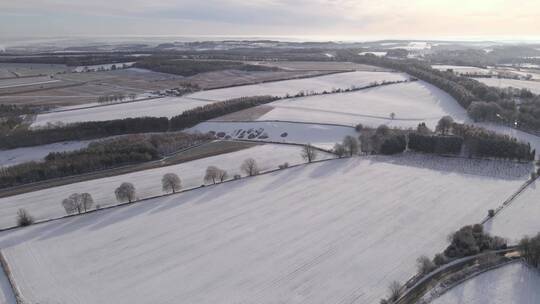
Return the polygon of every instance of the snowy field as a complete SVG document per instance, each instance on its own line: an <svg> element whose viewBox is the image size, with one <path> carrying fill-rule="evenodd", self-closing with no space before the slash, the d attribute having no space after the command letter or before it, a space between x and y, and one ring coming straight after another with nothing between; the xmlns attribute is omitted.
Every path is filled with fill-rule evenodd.
<svg viewBox="0 0 540 304"><path fill-rule="evenodd" d="M528 172L519 167L498 172L496 167L484 164L479 165L477 174L468 160L407 155L402 157L355 158L338 160L294 168L257 177L148 201L143 203L53 222L0 234L0 245L9 262L25 300L30 303L131 303L199 303L377 303L392 280L406 281L415 271L415 259L422 254L432 255L445 247L448 234L463 225L476 222L521 184Z"/></svg>
<svg viewBox="0 0 540 304"><path fill-rule="evenodd" d="M60 80L52 79L48 76L39 76L37 77L14 78L8 79L0 79L0 89L11 88L16 87L36 85L51 83L57 82Z"/></svg>
<svg viewBox="0 0 540 304"><path fill-rule="evenodd" d="M197 132L206 133L212 131L216 133L224 132L226 136L236 139L290 143L311 144L320 148L327 149L332 149L335 144L342 141L345 136L350 135L356 137L357 133L352 127L317 124L282 122L270 122L266 121L254 122L230 122L209 121L199 124L186 131L191 132Z"/></svg>
<svg viewBox="0 0 540 304"><path fill-rule="evenodd" d="M540 81L535 81L517 80L513 79L493 78L475 78L475 80L479 81L489 86L504 88L507 87L511 87L520 89L522 88L529 89L532 93L536 94L540 94Z"/></svg>
<svg viewBox="0 0 540 304"><path fill-rule="evenodd" d="M432 302L434 304L535 304L540 303L540 272L530 268L522 263L516 262L491 271L486 272L463 283L455 287Z"/></svg>
<svg viewBox="0 0 540 304"><path fill-rule="evenodd" d="M91 141L74 141L70 142L63 142L37 146L21 148L6 150L0 150L0 167L7 166L11 166L25 162L32 161L40 161L44 159L49 153L53 152L57 152L72 151L84 148L88 146Z"/></svg>
<svg viewBox="0 0 540 304"><path fill-rule="evenodd" d="M17 304L17 303L8 279L6 275L2 269L0 269L0 303L5 304Z"/></svg>
<svg viewBox="0 0 540 304"><path fill-rule="evenodd" d="M387 52L381 51L378 52L376 51L371 52L367 51L369 52L362 52L357 55L363 56L369 54L379 57L383 57L387 55Z"/></svg>
<svg viewBox="0 0 540 304"><path fill-rule="evenodd" d="M540 232L540 182L537 181L532 184L519 196L509 206L505 208L492 219L484 225L487 231L495 235L507 238L512 244L517 244L521 238L527 235L532 237Z"/></svg>
<svg viewBox="0 0 540 304"><path fill-rule="evenodd" d="M415 82L388 85L349 93L311 96L277 101L269 104L275 108L258 119L261 120L280 120L310 122L344 124L353 126L360 123L366 126L376 127L382 124L399 127L417 127L418 123L425 122L429 127L434 128L440 118L446 115L452 116L455 121L462 122L466 119L466 111L449 95L443 91L425 82L417 81ZM395 113L395 119L390 119L390 113Z"/></svg>
<svg viewBox="0 0 540 304"><path fill-rule="evenodd" d="M476 67L468 66L464 66L442 65L432 65L432 68L435 69L442 71L446 71L450 69L451 69L455 72L453 73L464 74L490 74L494 73L489 69L487 69Z"/></svg>
<svg viewBox="0 0 540 304"><path fill-rule="evenodd" d="M353 86L360 87L366 86L373 82L392 81L399 81L409 79L408 75L402 73L384 72L375 72L355 71L357 72L342 73L317 77L282 81L263 83L259 84L204 91L199 92L189 95L189 97L207 100L216 100L221 101L229 99L249 96L266 95L279 96L294 95L300 92L315 92L320 93L334 89L347 89Z"/></svg>
<svg viewBox="0 0 540 304"><path fill-rule="evenodd" d="M31 126L34 127L44 126L50 123L71 123L87 121L100 121L138 117L170 117L178 115L187 110L208 104L209 102L179 97L166 97L156 99L118 104L109 105L98 107L73 110L70 111L46 113L38 115L35 121Z"/></svg>
<svg viewBox="0 0 540 304"><path fill-rule="evenodd" d="M110 177L92 180L31 192L9 197L0 198L0 228L15 225L15 216L19 208L24 208L37 219L46 219L65 215L65 211L61 205L62 200L75 192L88 192L93 196L95 203L104 206L117 204L113 191L123 182L130 182L135 185L138 198L143 198L163 194L161 187L161 179L164 174L170 172L175 173L181 178L183 188L197 187L204 184L203 178L207 167L212 164L228 171L230 179L235 174L244 174L239 170L243 161L248 158L254 158L258 163L260 170L264 171L278 168L280 164L287 162L291 165L305 162L301 157L301 148L296 146L278 145L262 145L234 152L192 161L176 165L141 171ZM319 153L320 158L327 158L331 155Z"/></svg>

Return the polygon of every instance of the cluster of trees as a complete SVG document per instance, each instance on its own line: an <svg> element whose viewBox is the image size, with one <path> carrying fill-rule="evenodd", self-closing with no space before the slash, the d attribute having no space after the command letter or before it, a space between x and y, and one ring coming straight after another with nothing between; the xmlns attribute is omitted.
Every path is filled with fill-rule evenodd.
<svg viewBox="0 0 540 304"><path fill-rule="evenodd" d="M333 150L336 155L341 158L342 157L346 155L350 157L358 153L359 149L359 145L358 141L355 137L348 135L343 139L342 143L338 143L334 146Z"/></svg>
<svg viewBox="0 0 540 304"><path fill-rule="evenodd" d="M21 130L17 130L11 133L0 136L0 149L11 149L21 147L49 144L56 142L79 140L87 140L118 135L129 134L152 132L164 132L168 130L169 120L164 117L142 117L138 118L130 118L106 121L95 121L85 122L56 126L51 126L39 129Z"/></svg>
<svg viewBox="0 0 540 304"><path fill-rule="evenodd" d="M211 182L216 185L216 182L221 182L225 181L228 177L228 175L227 171L219 168L215 166L210 166L206 169L206 173L204 177L204 181L207 182Z"/></svg>
<svg viewBox="0 0 540 304"><path fill-rule="evenodd" d="M36 109L27 106L23 106L4 104L0 104L0 134L6 134L11 131L20 126L23 121L23 115L32 114L36 113Z"/></svg>
<svg viewBox="0 0 540 304"><path fill-rule="evenodd" d="M536 268L540 269L540 232L536 236L532 237L525 237L521 240L519 244L519 248L523 258L532 266Z"/></svg>
<svg viewBox="0 0 540 304"><path fill-rule="evenodd" d="M360 130L361 151L368 154L382 154L389 155L404 152L407 146L406 131L399 129L391 129L385 125L381 125L375 129L362 127L364 128L355 127Z"/></svg>
<svg viewBox="0 0 540 304"><path fill-rule="evenodd" d="M496 236L494 237L485 232L484 232L482 224L476 224L472 226L464 226L456 232L450 235L449 239L451 242L449 246L444 250L444 255L449 258L460 258L475 255L487 250L495 250L506 249L507 245L506 240Z"/></svg>
<svg viewBox="0 0 540 304"><path fill-rule="evenodd" d="M35 56L28 56L14 57L8 56L4 57L0 57L0 62L13 63L33 63L56 64L64 64L70 66L83 66L107 64L121 62L129 62L134 60L134 57L127 54L121 54L107 53L83 55L79 53L72 53L77 56L72 56L72 54L53 55Z"/></svg>
<svg viewBox="0 0 540 304"><path fill-rule="evenodd" d="M519 142L514 138L507 135L503 135L474 126L454 123L452 126L452 133L463 138L466 151L469 156L484 157L523 161L532 161L535 157L536 151L532 149L529 143L525 143Z"/></svg>
<svg viewBox="0 0 540 304"><path fill-rule="evenodd" d="M278 97L268 96L256 96L252 97L245 97L237 98L221 102L214 103L188 110L177 116L172 117L170 120L170 130L179 130L191 127L201 122L227 114L253 107L269 103L279 99Z"/></svg>
<svg viewBox="0 0 540 304"><path fill-rule="evenodd" d="M90 143L87 148L69 152L55 152L48 154L43 162L29 162L0 169L0 188L8 187L40 181L55 178L70 176L94 171L107 169L123 165L144 162L158 159L167 152L187 147L210 138L206 135L195 135L178 133L176 134L159 134L148 136L125 136L118 138Z"/></svg>
<svg viewBox="0 0 540 304"><path fill-rule="evenodd" d="M98 103L107 103L122 102L127 99L129 98L129 100L134 101L136 97L136 93L131 93L126 96L124 93L115 93L117 94L112 94L101 96L98 97Z"/></svg>
<svg viewBox="0 0 540 304"><path fill-rule="evenodd" d="M77 213L80 214L89 210L94 205L94 201L92 197L89 193L73 193L62 201L62 205L65 210L67 214L73 214Z"/></svg>
<svg viewBox="0 0 540 304"><path fill-rule="evenodd" d="M238 61L201 60L172 59L168 57L158 56L150 56L140 60L134 65L137 67L159 72L185 76L187 77L207 72L226 70L259 71L268 71L277 70L277 68L270 67L259 65L254 65L248 64Z"/></svg>
<svg viewBox="0 0 540 304"><path fill-rule="evenodd" d="M186 111L179 115L172 117L170 120L165 117L146 117L119 119L115 120L82 122L64 125L50 126L40 129L22 130L18 130L8 134L0 135L0 149L11 149L21 147L40 145L63 141L82 140L87 140L118 135L155 132L175 131L191 127L201 122L227 114L245 109L272 102L278 99L277 97L267 96L255 96L238 98L206 105Z"/></svg>

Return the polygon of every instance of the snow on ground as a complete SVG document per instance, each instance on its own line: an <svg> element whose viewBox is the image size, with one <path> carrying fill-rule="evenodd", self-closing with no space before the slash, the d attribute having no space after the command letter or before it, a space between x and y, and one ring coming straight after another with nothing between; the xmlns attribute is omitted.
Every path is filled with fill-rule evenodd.
<svg viewBox="0 0 540 304"><path fill-rule="evenodd" d="M484 225L487 231L493 234L506 238L513 244L517 244L521 238L527 235L532 237L540 232L540 223L539 219L540 215L540 182L537 181L532 184L513 201L510 205L505 208L493 218Z"/></svg>
<svg viewBox="0 0 540 304"><path fill-rule="evenodd" d="M446 247L447 234L463 225L476 222L521 184L526 176L516 179L504 177L508 170L492 177L460 173L460 164L469 160L436 157L420 161L417 155L398 157L381 157L344 159L303 166L252 178L152 200L142 203L34 226L1 234L0 245L10 264L25 300L31 303L178 303L179 299L184 303L375 303L386 294L386 288L392 280L406 281L415 271L416 258L424 253L430 256Z"/></svg>
<svg viewBox="0 0 540 304"><path fill-rule="evenodd" d="M226 136L236 139L290 143L310 144L325 149L331 149L336 143L341 142L345 136L350 135L355 137L358 135L352 127L317 124L286 122L272 122L268 121L252 122L230 122L208 121L199 124L186 131L191 132L197 132L206 133L212 131L216 133L224 132Z"/></svg>
<svg viewBox="0 0 540 304"><path fill-rule="evenodd" d="M434 300L432 304L533 304L540 303L540 272L529 267L523 263L517 262L486 272L463 283L453 288L439 298Z"/></svg>
<svg viewBox="0 0 540 304"><path fill-rule="evenodd" d="M37 77L30 77L16 78L4 79L0 79L0 89L10 88L17 87L35 85L51 83L57 82L60 80L52 79L48 76L39 76Z"/></svg>
<svg viewBox="0 0 540 304"><path fill-rule="evenodd" d="M518 80L514 79L496 78L475 78L475 80L479 81L489 86L504 88L507 87L512 87L520 89L523 88L528 89L535 94L540 94L540 81L536 81Z"/></svg>
<svg viewBox="0 0 540 304"><path fill-rule="evenodd" d="M189 97L207 100L217 100L221 101L229 99L248 96L265 95L279 96L294 95L300 92L316 92L320 93L334 89L347 89L353 86L360 87L365 86L373 82L392 81L399 81L409 79L408 75L402 73L384 72L377 72L355 71L357 72L342 73L316 77L300 79L271 82L252 85L240 86L199 92L189 95Z"/></svg>
<svg viewBox="0 0 540 304"><path fill-rule="evenodd" d="M432 65L432 68L435 69L442 71L446 71L450 69L454 71L455 73L464 74L472 73L477 74L491 74L492 72L491 70L477 67L467 66L463 66L443 65Z"/></svg>
<svg viewBox="0 0 540 304"><path fill-rule="evenodd" d="M114 191L122 182L129 182L134 183L138 198L143 198L162 194L161 179L164 174L170 172L178 174L182 181L183 188L197 187L204 184L203 178L207 167L212 164L228 171L230 179L235 174L242 174L240 167L243 161L248 158L254 158L257 162L260 170L266 170L277 169L280 164L287 162L291 165L305 162L301 157L301 148L296 146L278 145L267 144L234 152L192 161L176 165L141 171L110 177L92 180L31 192L9 197L0 198L0 227L7 227L15 224L15 216L19 208L24 208L37 219L46 219L65 215L65 211L61 205L63 199L76 192L80 193L87 192L93 196L95 203L102 206L113 205L117 203L115 198ZM322 152L318 155L322 158L327 158L331 156Z"/></svg>
<svg viewBox="0 0 540 304"><path fill-rule="evenodd" d="M38 146L28 147L6 150L0 150L0 167L5 166L10 166L30 161L40 161L44 159L49 153L53 152L57 152L72 151L84 148L88 146L91 141L72 141L68 142L63 142L44 145Z"/></svg>
<svg viewBox="0 0 540 304"><path fill-rule="evenodd" d="M187 110L200 106L203 106L209 102L179 97L167 97L149 100L108 105L99 107L89 108L60 112L56 112L46 113L38 115L32 127L46 126L49 123L71 123L87 121L103 121L107 120L149 116L152 117L170 117L178 115Z"/></svg>
<svg viewBox="0 0 540 304"><path fill-rule="evenodd" d="M388 85L349 93L311 96L277 101L269 104L275 108L258 119L261 120L279 120L343 124L353 126L360 123L366 126L376 127L382 124L400 127L417 127L418 123L425 122L429 127L434 128L440 118L446 115L452 116L455 121L462 122L466 119L466 111L449 95L443 91L423 81ZM395 119L390 119L390 113L395 113Z"/></svg>
<svg viewBox="0 0 540 304"><path fill-rule="evenodd" d="M4 271L0 267L0 303L7 304L17 304L14 294L8 279Z"/></svg>

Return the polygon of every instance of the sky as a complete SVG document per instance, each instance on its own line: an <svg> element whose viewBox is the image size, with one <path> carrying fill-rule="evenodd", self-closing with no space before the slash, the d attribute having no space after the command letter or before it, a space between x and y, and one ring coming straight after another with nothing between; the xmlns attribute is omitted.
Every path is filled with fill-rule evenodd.
<svg viewBox="0 0 540 304"><path fill-rule="evenodd" d="M0 42L15 37L88 36L147 36L154 35L187 36L308 36L341 39L355 37L359 40L390 38L411 39L415 38L436 39L478 37L494 37L524 39L540 37L540 0L507 1L503 0L0 0Z"/></svg>

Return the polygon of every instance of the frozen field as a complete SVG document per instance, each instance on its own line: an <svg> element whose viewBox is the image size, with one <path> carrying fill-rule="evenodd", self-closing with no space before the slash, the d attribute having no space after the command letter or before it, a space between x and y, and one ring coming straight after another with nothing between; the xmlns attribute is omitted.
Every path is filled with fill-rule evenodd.
<svg viewBox="0 0 540 304"><path fill-rule="evenodd" d="M476 222L492 207L522 183L522 169L498 171L488 163L478 164L478 172L467 160L406 155L396 158L345 159L300 167L124 207L3 233L0 242L24 298L28 303L180 303L266 303L377 303L386 293L386 286L393 280L406 281L415 271L415 259L424 253L430 256L444 248L448 234L463 225Z"/></svg>
<svg viewBox="0 0 540 304"><path fill-rule="evenodd" d="M538 233L540 233L540 182L537 181L532 184L506 208L496 215L496 217L486 223L485 226L488 231L495 235L501 236L509 239L510 243L517 244L521 238L527 235L531 237L535 236Z"/></svg>
<svg viewBox="0 0 540 304"><path fill-rule="evenodd" d="M39 76L35 77L18 78L4 79L0 79L0 89L27 86L44 84L57 82L60 81L56 79L52 79L48 76Z"/></svg>
<svg viewBox="0 0 540 304"><path fill-rule="evenodd" d="M494 270L489 271L471 279L455 287L431 303L435 304L535 304L540 303L540 272L530 268L522 263L516 262Z"/></svg>
<svg viewBox="0 0 540 304"><path fill-rule="evenodd" d="M489 86L500 87L500 88L511 87L522 89L522 88L529 89L532 93L536 94L540 94L540 81L535 81L517 80L513 79L491 78L475 78L475 80L479 81Z"/></svg>
<svg viewBox="0 0 540 304"><path fill-rule="evenodd" d="M357 72L342 73L318 77L281 81L264 83L253 85L242 86L220 89L198 92L190 95L190 97L208 100L217 100L221 101L234 98L250 96L265 95L279 96L294 95L300 92L321 92L339 88L346 89L353 86L360 87L365 86L373 82L392 81L408 80L408 75L402 73L382 72L375 72L355 71Z"/></svg>
<svg viewBox="0 0 540 304"><path fill-rule="evenodd" d="M0 150L0 167L5 166L10 166L25 162L32 161L40 161L51 152L55 152L72 151L84 148L88 146L91 141L74 141L70 142L63 142L45 145L21 148L6 150Z"/></svg>
<svg viewBox="0 0 540 304"><path fill-rule="evenodd" d="M325 149L331 149L335 144L342 141L346 135L357 136L356 132L352 127L317 124L282 122L270 122L266 121L254 122L229 122L209 121L199 124L187 131L205 133L213 131L217 134L222 132L234 139L239 139L259 141L266 141L288 143L296 143L305 144L310 143L315 146Z"/></svg>
<svg viewBox="0 0 540 304"><path fill-rule="evenodd" d="M31 192L9 197L0 198L0 227L5 227L15 225L15 216L18 208L24 208L37 219L45 219L65 215L65 211L61 205L62 200L75 192L88 192L93 196L95 203L104 206L117 204L113 191L123 182L130 182L134 184L139 198L143 198L162 194L161 179L164 174L170 172L175 173L181 178L183 188L195 187L204 184L203 178L207 167L212 164L228 171L230 179L235 174L243 174L239 169L244 160L251 157L256 160L261 170L277 169L280 164L287 162L291 165L304 162L300 155L301 148L296 146L276 145L263 145L243 150L188 162L176 165L141 171L110 177L92 180ZM330 155L319 153L320 158L326 158Z"/></svg>
<svg viewBox="0 0 540 304"><path fill-rule="evenodd" d="M389 85L349 93L312 96L302 98L282 100L274 102L268 105L276 108L260 117L259 120L279 120L344 124L353 126L360 123L366 126L376 127L382 124L403 127L416 127L419 123L424 122L433 129L440 118L446 115L452 116L456 121L461 122L466 119L466 113L453 98L441 90L427 83L420 81ZM395 119L390 119L390 113L395 113Z"/></svg>
<svg viewBox="0 0 540 304"><path fill-rule="evenodd" d="M179 97L167 97L149 100L133 102L90 108L73 110L61 112L56 112L46 113L38 115L32 127L46 126L49 123L71 123L87 121L103 121L107 120L149 116L152 117L170 117L181 114L184 111L203 105L210 103L209 102Z"/></svg>

